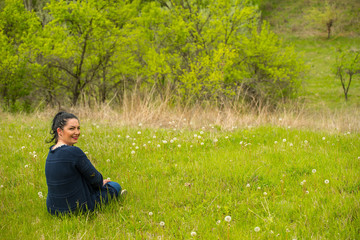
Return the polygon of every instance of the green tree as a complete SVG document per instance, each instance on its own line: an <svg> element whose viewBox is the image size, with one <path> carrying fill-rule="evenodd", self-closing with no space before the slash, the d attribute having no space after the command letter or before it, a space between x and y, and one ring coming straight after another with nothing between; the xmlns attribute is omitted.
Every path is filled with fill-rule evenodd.
<svg viewBox="0 0 360 240"><path fill-rule="evenodd" d="M348 94L350 87L352 81L354 77L360 74L360 51L358 50L343 50L339 49L336 61L335 68L335 73L337 77L339 77L340 82L343 89L344 95L346 102L348 99Z"/></svg>

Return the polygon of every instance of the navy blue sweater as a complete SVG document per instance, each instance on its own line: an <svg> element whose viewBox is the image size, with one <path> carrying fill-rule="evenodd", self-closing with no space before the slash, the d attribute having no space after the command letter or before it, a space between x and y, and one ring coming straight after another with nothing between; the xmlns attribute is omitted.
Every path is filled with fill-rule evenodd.
<svg viewBox="0 0 360 240"><path fill-rule="evenodd" d="M99 199L99 191L107 189L103 187L103 178L100 172L97 171L85 154L79 147L64 145L53 150L51 146L46 160L45 171L46 178L48 189L47 201L46 201L48 211L53 214L73 212L78 209L83 210L94 210L96 203Z"/></svg>

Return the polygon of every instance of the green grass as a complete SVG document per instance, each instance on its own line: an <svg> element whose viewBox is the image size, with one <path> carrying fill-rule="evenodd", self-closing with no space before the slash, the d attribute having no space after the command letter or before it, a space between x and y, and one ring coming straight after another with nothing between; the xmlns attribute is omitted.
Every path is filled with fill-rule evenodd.
<svg viewBox="0 0 360 240"><path fill-rule="evenodd" d="M77 146L83 149L96 167L104 176L119 182L130 193L125 200L116 201L92 214L59 218L47 214L45 201L47 190L44 167L49 145L43 143L49 135L50 119L0 113L0 200L1 227L0 239L159 239L274 239L327 239L356 239L360 233L360 186L359 133L335 133L315 132L270 126L222 131L220 126L206 126L198 130L177 129L174 123L172 128L119 127L114 123L103 121L82 120L82 136ZM225 216L231 216L230 225L224 221ZM261 227L259 232L254 231L255 227ZM196 237L190 236L193 231L197 233ZM161 221L165 223L164 227L159 226ZM43 198L39 197L38 192L42 192Z"/></svg>

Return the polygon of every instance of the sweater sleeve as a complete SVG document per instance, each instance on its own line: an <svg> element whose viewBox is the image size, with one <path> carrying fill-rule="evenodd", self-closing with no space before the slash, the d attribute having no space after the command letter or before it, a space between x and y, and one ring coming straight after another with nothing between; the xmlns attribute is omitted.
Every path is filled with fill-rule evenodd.
<svg viewBox="0 0 360 240"><path fill-rule="evenodd" d="M82 175L86 180L93 188L98 189L102 187L103 183L103 178L102 174L98 171L96 169L92 164L85 154L81 149L77 147L73 147L72 150L75 155L77 160L75 164L75 166Z"/></svg>

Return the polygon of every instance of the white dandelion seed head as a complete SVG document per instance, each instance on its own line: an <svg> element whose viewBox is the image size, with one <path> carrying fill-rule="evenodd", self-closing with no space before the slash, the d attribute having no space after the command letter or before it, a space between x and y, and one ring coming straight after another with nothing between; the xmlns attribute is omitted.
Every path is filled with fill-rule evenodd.
<svg viewBox="0 0 360 240"><path fill-rule="evenodd" d="M325 140L327 138L323 137L322 136L322 140Z"/></svg>
<svg viewBox="0 0 360 240"><path fill-rule="evenodd" d="M327 178L324 182L325 184L329 184L329 180Z"/></svg>
<svg viewBox="0 0 360 240"><path fill-rule="evenodd" d="M286 142L286 139L281 140L284 142Z"/></svg>
<svg viewBox="0 0 360 240"><path fill-rule="evenodd" d="M250 186L250 184L247 184L246 187L249 188Z"/></svg>
<svg viewBox="0 0 360 240"><path fill-rule="evenodd" d="M1 185L0 184L0 188L3 188L5 186Z"/></svg>
<svg viewBox="0 0 360 240"><path fill-rule="evenodd" d="M306 140L303 142L306 144L309 142Z"/></svg>
<svg viewBox="0 0 360 240"><path fill-rule="evenodd" d="M128 136L127 134L126 138L130 138L129 134Z"/></svg>
<svg viewBox="0 0 360 240"><path fill-rule="evenodd" d="M164 227L165 226L165 222L161 221L160 224L161 227Z"/></svg>
<svg viewBox="0 0 360 240"><path fill-rule="evenodd" d="M259 190L262 188L260 186L256 188Z"/></svg>
<svg viewBox="0 0 360 240"><path fill-rule="evenodd" d="M106 162L110 162L110 159L107 159Z"/></svg>
<svg viewBox="0 0 360 240"><path fill-rule="evenodd" d="M146 147L148 145L144 144L143 143L143 147Z"/></svg>
<svg viewBox="0 0 360 240"><path fill-rule="evenodd" d="M31 135L28 135L29 138L31 138Z"/></svg>
<svg viewBox="0 0 360 240"><path fill-rule="evenodd" d="M161 141L165 144L168 142L165 140Z"/></svg>
<svg viewBox="0 0 360 240"><path fill-rule="evenodd" d="M25 149L25 146L22 146L21 149Z"/></svg>
<svg viewBox="0 0 360 240"><path fill-rule="evenodd" d="M242 145L243 143L243 141L239 141L241 142L238 144Z"/></svg>
<svg viewBox="0 0 360 240"><path fill-rule="evenodd" d="M173 143L175 141L171 139L170 142L171 143Z"/></svg>
<svg viewBox="0 0 360 240"><path fill-rule="evenodd" d="M203 141L202 143L201 141L201 145L204 145Z"/></svg>
<svg viewBox="0 0 360 240"><path fill-rule="evenodd" d="M137 134L140 135L141 133L141 131L138 131Z"/></svg>
<svg viewBox="0 0 360 240"><path fill-rule="evenodd" d="M259 232L260 231L260 227L255 227L254 230L255 232Z"/></svg>
<svg viewBox="0 0 360 240"><path fill-rule="evenodd" d="M194 237L196 236L196 232L194 230L192 233L191 231L191 236Z"/></svg>
<svg viewBox="0 0 360 240"><path fill-rule="evenodd" d="M290 143L289 146L292 147L293 145L293 143Z"/></svg>
<svg viewBox="0 0 360 240"><path fill-rule="evenodd" d="M316 169L312 169L312 173L316 173Z"/></svg>
<svg viewBox="0 0 360 240"><path fill-rule="evenodd" d="M267 192L264 192L263 195L266 196L267 194Z"/></svg>
<svg viewBox="0 0 360 240"><path fill-rule="evenodd" d="M153 138L155 139L156 137L154 134Z"/></svg>
<svg viewBox="0 0 360 240"><path fill-rule="evenodd" d="M221 222L221 220L218 220L216 223L218 226Z"/></svg>
<svg viewBox="0 0 360 240"><path fill-rule="evenodd" d="M286 232L290 232L290 230L288 229L286 229Z"/></svg>
<svg viewBox="0 0 360 240"><path fill-rule="evenodd" d="M201 139L201 136L199 134L198 139Z"/></svg>
<svg viewBox="0 0 360 240"><path fill-rule="evenodd" d="M135 149L139 149L138 145L137 147L136 145Z"/></svg>
<svg viewBox="0 0 360 240"><path fill-rule="evenodd" d="M111 180L110 176L109 178L108 176L107 180Z"/></svg>
<svg viewBox="0 0 360 240"><path fill-rule="evenodd" d="M309 194L309 193L308 189L305 193L305 194Z"/></svg>
<svg viewBox="0 0 360 240"><path fill-rule="evenodd" d="M132 146L135 146L136 144L137 143L132 143Z"/></svg>
<svg viewBox="0 0 360 240"><path fill-rule="evenodd" d="M194 134L195 139L197 137L199 136L196 134Z"/></svg>
<svg viewBox="0 0 360 240"><path fill-rule="evenodd" d="M138 126L141 127L142 125L142 123L139 123Z"/></svg>
<svg viewBox="0 0 360 240"><path fill-rule="evenodd" d="M194 147L192 146L194 145L190 145L190 148Z"/></svg>
<svg viewBox="0 0 360 240"><path fill-rule="evenodd" d="M204 134L204 132L202 131L200 131L200 134Z"/></svg>
<svg viewBox="0 0 360 240"><path fill-rule="evenodd" d="M218 140L216 137L214 140L215 143L219 141Z"/></svg>
<svg viewBox="0 0 360 240"><path fill-rule="evenodd" d="M226 222L230 222L231 220L231 216L226 216L225 219Z"/></svg>
<svg viewBox="0 0 360 240"><path fill-rule="evenodd" d="M158 143L157 147L161 147Z"/></svg>
<svg viewBox="0 0 360 240"><path fill-rule="evenodd" d="M135 153L134 149L132 152L131 150L131 154L135 154Z"/></svg>
<svg viewBox="0 0 360 240"><path fill-rule="evenodd" d="M43 194L42 193L40 190L38 193L39 196Z"/></svg>
<svg viewBox="0 0 360 240"><path fill-rule="evenodd" d="M275 141L274 140L274 144L277 144L279 142Z"/></svg>
<svg viewBox="0 0 360 240"><path fill-rule="evenodd" d="M179 149L181 146L179 143L178 145Z"/></svg>
<svg viewBox="0 0 360 240"><path fill-rule="evenodd" d="M25 165L25 168L28 168L29 166L30 165Z"/></svg>
<svg viewBox="0 0 360 240"><path fill-rule="evenodd" d="M149 212L149 216L152 216L153 214L153 212Z"/></svg>

